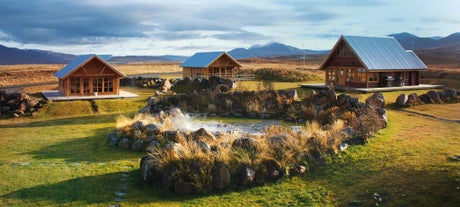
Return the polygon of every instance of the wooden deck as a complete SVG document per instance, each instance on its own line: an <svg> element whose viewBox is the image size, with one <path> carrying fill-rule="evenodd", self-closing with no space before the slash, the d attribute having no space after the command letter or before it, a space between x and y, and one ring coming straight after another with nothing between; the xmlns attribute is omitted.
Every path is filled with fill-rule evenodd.
<svg viewBox="0 0 460 207"><path fill-rule="evenodd" d="M135 94L128 92L120 90L120 91L119 95L108 95L88 96L69 96L67 97L60 93L56 90L51 90L53 91L42 91L43 96L44 96L48 99L54 101L61 101L80 100L85 100L104 99L108 99L131 98L140 97L136 94Z"/></svg>
<svg viewBox="0 0 460 207"><path fill-rule="evenodd" d="M391 87L367 88L355 88L345 87L335 86L335 90L342 91L348 91L348 90L352 91L356 91L364 93L386 92L397 91L418 90L422 90L433 89L441 88L444 86L442 85L418 84L420 85L412 86ZM328 89L328 86L323 83L318 83L314 84L300 84L300 87L305 88L314 89L318 89L323 90Z"/></svg>

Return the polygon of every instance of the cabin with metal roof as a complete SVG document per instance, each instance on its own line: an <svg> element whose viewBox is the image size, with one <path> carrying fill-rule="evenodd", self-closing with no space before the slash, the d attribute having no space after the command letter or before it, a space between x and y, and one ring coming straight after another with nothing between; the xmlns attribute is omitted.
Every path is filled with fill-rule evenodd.
<svg viewBox="0 0 460 207"><path fill-rule="evenodd" d="M120 79L127 76L108 63L102 58L94 54L90 55L85 55L79 56L53 75L59 78L59 93L67 97L70 96L87 96L110 95L119 95Z"/></svg>
<svg viewBox="0 0 460 207"><path fill-rule="evenodd" d="M203 77L218 76L224 78L233 79L238 76L238 72L242 66L238 61L225 52L200 52L195 54L180 65L183 69L183 77L191 77L189 78Z"/></svg>
<svg viewBox="0 0 460 207"><path fill-rule="evenodd" d="M371 37L349 36L341 36L319 68L326 71L326 84L343 87L360 88L391 87L400 86L419 85L419 72L427 69L427 67L413 51L405 50L395 38L391 37Z"/></svg>

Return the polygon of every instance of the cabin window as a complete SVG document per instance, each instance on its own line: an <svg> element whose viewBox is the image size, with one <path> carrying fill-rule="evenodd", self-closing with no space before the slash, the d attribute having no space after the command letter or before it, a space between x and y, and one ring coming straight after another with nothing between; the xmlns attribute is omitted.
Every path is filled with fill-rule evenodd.
<svg viewBox="0 0 460 207"><path fill-rule="evenodd" d="M366 80L366 69L364 68L358 68L357 75L357 79L362 82L365 82Z"/></svg>
<svg viewBox="0 0 460 207"><path fill-rule="evenodd" d="M336 77L336 71L332 69L330 69L329 71L328 69L327 76L329 81L335 81L336 79L335 75Z"/></svg>
<svg viewBox="0 0 460 207"><path fill-rule="evenodd" d="M354 79L354 70L352 69L347 69L347 81L353 81Z"/></svg>
<svg viewBox="0 0 460 207"><path fill-rule="evenodd" d="M103 79L101 78L97 78L93 79L93 92L103 92Z"/></svg>
<svg viewBox="0 0 460 207"><path fill-rule="evenodd" d="M70 93L75 94L79 94L80 92L80 78L70 78Z"/></svg>
<svg viewBox="0 0 460 207"><path fill-rule="evenodd" d="M369 73L369 81L374 82L380 81L379 80L379 78L378 73Z"/></svg>
<svg viewBox="0 0 460 207"><path fill-rule="evenodd" d="M113 92L113 78L104 78L104 92Z"/></svg>

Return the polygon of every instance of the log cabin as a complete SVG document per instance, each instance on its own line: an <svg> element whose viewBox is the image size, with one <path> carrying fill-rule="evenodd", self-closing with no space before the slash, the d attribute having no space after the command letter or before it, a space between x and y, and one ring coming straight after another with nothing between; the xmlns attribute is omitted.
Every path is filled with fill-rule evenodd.
<svg viewBox="0 0 460 207"><path fill-rule="evenodd" d="M87 96L110 95L119 95L120 79L127 76L97 55L83 55L78 57L53 75L59 78L59 93L67 97L70 96Z"/></svg>
<svg viewBox="0 0 460 207"><path fill-rule="evenodd" d="M200 53L196 53L180 65L183 69L183 77L188 77L192 78L199 77L203 77L207 78L211 76L218 76L224 78L232 79L238 75L238 72L242 66L238 61L225 52L202 52Z"/></svg>
<svg viewBox="0 0 460 207"><path fill-rule="evenodd" d="M330 85L342 87L359 88L390 87L414 85L419 85L419 72L427 70L427 66L423 63L413 51L404 49L394 37L371 37L349 36L341 36L320 67L321 70L325 70L325 79L326 85Z"/></svg>

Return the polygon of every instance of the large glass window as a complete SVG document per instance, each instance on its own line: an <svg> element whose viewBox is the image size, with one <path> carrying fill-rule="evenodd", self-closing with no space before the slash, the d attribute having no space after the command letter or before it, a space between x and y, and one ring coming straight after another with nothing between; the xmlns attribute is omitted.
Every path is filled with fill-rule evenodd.
<svg viewBox="0 0 460 207"><path fill-rule="evenodd" d="M354 79L355 73L353 69L347 69L347 81L353 81Z"/></svg>
<svg viewBox="0 0 460 207"><path fill-rule="evenodd" d="M104 92L113 92L113 78L104 78Z"/></svg>
<svg viewBox="0 0 460 207"><path fill-rule="evenodd" d="M328 69L327 76L329 81L336 81L336 71L334 69L330 69L329 71Z"/></svg>
<svg viewBox="0 0 460 207"><path fill-rule="evenodd" d="M103 92L103 79L101 78L97 78L93 79L93 92Z"/></svg>
<svg viewBox="0 0 460 207"><path fill-rule="evenodd" d="M366 80L366 69L364 68L358 68L357 79L362 82L365 82Z"/></svg>
<svg viewBox="0 0 460 207"><path fill-rule="evenodd" d="M80 78L70 78L70 93L73 94L79 94L80 92Z"/></svg>
<svg viewBox="0 0 460 207"><path fill-rule="evenodd" d="M375 82L379 81L379 78L378 73L369 73L369 81Z"/></svg>

